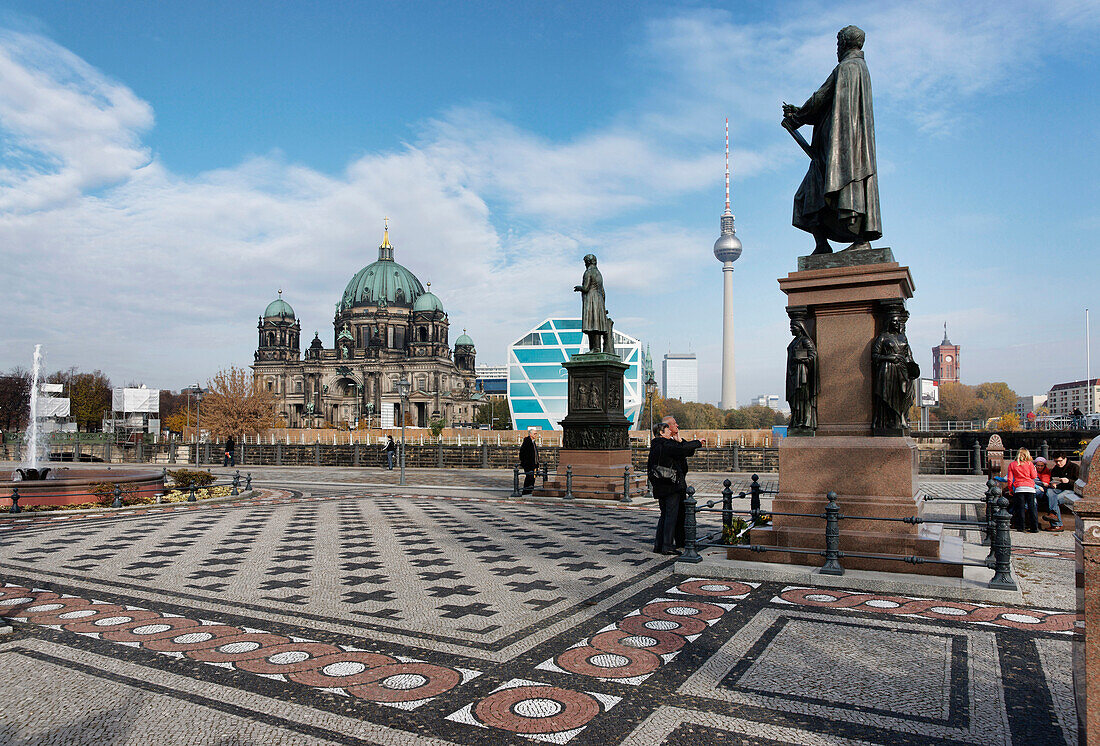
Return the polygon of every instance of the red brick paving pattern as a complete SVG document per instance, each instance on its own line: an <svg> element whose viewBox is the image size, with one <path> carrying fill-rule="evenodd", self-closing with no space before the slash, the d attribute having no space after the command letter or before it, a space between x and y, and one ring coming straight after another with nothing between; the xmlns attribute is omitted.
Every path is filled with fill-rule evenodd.
<svg viewBox="0 0 1100 746"><path fill-rule="evenodd" d="M842 609L883 614L914 616L932 619L981 623L1015 629L1063 633L1070 633L1080 617L1076 614L1027 608L996 606L957 601L936 600L815 588L791 587L783 590L777 599L793 604L823 608Z"/></svg>
<svg viewBox="0 0 1100 746"><path fill-rule="evenodd" d="M415 706L452 689L477 674L417 661L403 661L391 656L219 624L172 615L7 584L0 589L0 617L56 628L122 644L135 645L147 650L266 676L274 675L310 687L330 689L357 698L382 704Z"/></svg>

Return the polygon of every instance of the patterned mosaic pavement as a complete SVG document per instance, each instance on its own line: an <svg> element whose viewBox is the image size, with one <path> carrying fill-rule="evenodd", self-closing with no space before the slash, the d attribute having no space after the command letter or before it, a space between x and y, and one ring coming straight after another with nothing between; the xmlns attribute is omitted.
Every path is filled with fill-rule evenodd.
<svg viewBox="0 0 1100 746"><path fill-rule="evenodd" d="M648 510L465 499L266 490L261 497L236 502L8 523L0 535L0 616L15 624L15 634L0 639L0 743L269 744L569 743L574 744L1076 744L1069 643L1076 617L1065 610L675 575L667 560L648 551L656 515ZM1037 553L1027 559L1057 579L1072 583L1072 562Z"/></svg>

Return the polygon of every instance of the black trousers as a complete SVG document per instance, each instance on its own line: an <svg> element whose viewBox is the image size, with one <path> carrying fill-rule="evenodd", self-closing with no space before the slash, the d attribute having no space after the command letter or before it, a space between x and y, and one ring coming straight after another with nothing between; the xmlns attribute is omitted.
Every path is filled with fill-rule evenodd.
<svg viewBox="0 0 1100 746"><path fill-rule="evenodd" d="M677 530L678 526L682 528L680 520L683 495L679 492L674 492L670 494L655 496L659 503L661 512L656 531L654 550L659 552L676 548Z"/></svg>
<svg viewBox="0 0 1100 746"><path fill-rule="evenodd" d="M1014 492L1011 500L1013 511L1013 524L1020 530L1039 529L1038 510L1036 492Z"/></svg>
<svg viewBox="0 0 1100 746"><path fill-rule="evenodd" d="M535 480L535 469L533 468L529 470L524 471L525 476L522 491L525 494L530 494L534 488Z"/></svg>

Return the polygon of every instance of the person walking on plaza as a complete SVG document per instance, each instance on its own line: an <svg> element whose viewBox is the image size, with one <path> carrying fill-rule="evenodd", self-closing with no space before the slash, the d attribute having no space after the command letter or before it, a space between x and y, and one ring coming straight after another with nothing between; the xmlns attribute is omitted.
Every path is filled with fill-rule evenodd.
<svg viewBox="0 0 1100 746"><path fill-rule="evenodd" d="M533 438L533 428L529 428L526 436L522 441L519 455L520 465L525 475L522 494L526 495L532 493L535 482L535 471L539 465L537 446Z"/></svg>
<svg viewBox="0 0 1100 746"><path fill-rule="evenodd" d="M396 445L392 436L393 435L387 435L387 442L384 448L384 452L387 460L387 466L388 470L393 470L394 466L394 460L396 452Z"/></svg>
<svg viewBox="0 0 1100 746"><path fill-rule="evenodd" d="M235 467L235 441L232 435L226 438L223 467Z"/></svg>
<svg viewBox="0 0 1100 746"><path fill-rule="evenodd" d="M1079 468L1077 464L1069 460L1064 453L1056 453L1054 457L1054 465L1050 471L1050 482L1046 492L1048 511L1043 517L1050 525L1049 531L1062 531L1064 527L1060 509L1061 505L1073 505L1080 497L1074 492L1074 485L1079 475Z"/></svg>
<svg viewBox="0 0 1100 746"><path fill-rule="evenodd" d="M1038 533L1038 511L1036 499L1036 482L1038 475L1030 453L1026 448L1020 448L1014 461L1009 464L1007 472L1007 485L1013 496L1013 522L1018 530L1027 530L1034 533Z"/></svg>
<svg viewBox="0 0 1100 746"><path fill-rule="evenodd" d="M699 440L685 441L680 438L678 426L674 417L667 417L654 427L654 434L647 463L647 472L653 488L653 493L660 506L661 516L658 522L653 552L668 555L680 554L676 551L677 539L682 546L683 504L686 492L687 457L704 444Z"/></svg>

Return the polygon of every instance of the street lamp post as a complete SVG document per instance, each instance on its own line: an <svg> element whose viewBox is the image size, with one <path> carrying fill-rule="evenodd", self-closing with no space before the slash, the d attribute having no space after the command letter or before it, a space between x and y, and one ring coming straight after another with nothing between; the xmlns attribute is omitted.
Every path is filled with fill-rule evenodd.
<svg viewBox="0 0 1100 746"><path fill-rule="evenodd" d="M405 457L406 441L405 436L406 416L405 416L407 400L411 389L411 384L406 378L400 378L397 383L397 388L400 399L401 437L401 445L399 457L400 463L400 472L399 485L406 485L405 470Z"/></svg>
<svg viewBox="0 0 1100 746"><path fill-rule="evenodd" d="M653 423L654 394L657 388L657 384L653 377L651 372L644 384L649 402L649 419L650 433L652 433Z"/></svg>

